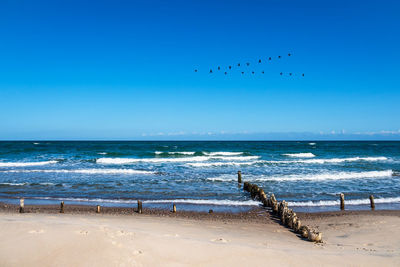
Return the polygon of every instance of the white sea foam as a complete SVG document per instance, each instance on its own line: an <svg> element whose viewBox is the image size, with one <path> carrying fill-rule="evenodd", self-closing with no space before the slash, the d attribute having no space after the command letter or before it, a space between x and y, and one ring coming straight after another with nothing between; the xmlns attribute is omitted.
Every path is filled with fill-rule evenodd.
<svg viewBox="0 0 400 267"><path fill-rule="evenodd" d="M0 167L19 167L36 166L41 166L50 164L54 164L58 162L59 161L52 160L51 161L33 162L0 162Z"/></svg>
<svg viewBox="0 0 400 267"><path fill-rule="evenodd" d="M316 145L316 143L315 143L311 142L313 143L309 143L309 145Z"/></svg>
<svg viewBox="0 0 400 267"><path fill-rule="evenodd" d="M306 181L309 180L313 181L334 180L359 179L384 178L391 177L394 171L390 170L386 170L384 171L380 171L358 172L331 172L312 174L297 175L275 176L246 176L246 179L250 181L297 181L302 180ZM218 181L223 182L234 181L238 178L234 175L222 175L220 176L207 178L207 180L212 181Z"/></svg>
<svg viewBox="0 0 400 267"><path fill-rule="evenodd" d="M325 206L338 206L339 204L339 200L322 200L318 201L306 201L292 202L288 202L288 206L310 207ZM365 199L346 199L346 205L366 205L370 204L370 200L367 198L363 198ZM376 204L391 203L400 203L400 197L391 197L389 198L375 198L374 200Z"/></svg>
<svg viewBox="0 0 400 267"><path fill-rule="evenodd" d="M242 166L251 165L255 163L253 162L213 162L205 163L201 162L199 163L187 163L186 165L193 167L204 167L204 168L209 167L213 167L230 166Z"/></svg>
<svg viewBox="0 0 400 267"><path fill-rule="evenodd" d="M37 142L33 143L34 145L38 145L40 143L35 143Z"/></svg>
<svg viewBox="0 0 400 267"><path fill-rule="evenodd" d="M176 162L202 162L214 159L222 160L241 161L251 160L258 159L260 156L250 156L232 157L210 156L196 156L194 157L172 158L100 158L96 160L97 163L102 164L130 164L143 162L144 163L155 163Z"/></svg>
<svg viewBox="0 0 400 267"><path fill-rule="evenodd" d="M6 183L0 183L0 185L18 186L31 185L33 184L38 185L53 186L57 184L47 182L43 183L26 183L28 182L20 183L10 183L4 182Z"/></svg>
<svg viewBox="0 0 400 267"><path fill-rule="evenodd" d="M312 153L289 153L288 154L284 154L282 155L290 157L303 158L312 158L316 156Z"/></svg>
<svg viewBox="0 0 400 267"><path fill-rule="evenodd" d="M226 152L220 151L222 152L203 152L203 154L210 156L234 156L241 155L244 153L242 152Z"/></svg>
<svg viewBox="0 0 400 267"><path fill-rule="evenodd" d="M12 170L2 171L0 172L15 173L71 173L92 174L155 174L155 172L142 170L124 169L76 169L68 170L56 169L52 170L46 169L48 170Z"/></svg>
<svg viewBox="0 0 400 267"><path fill-rule="evenodd" d="M96 154L102 155L106 155L108 153L106 152L100 152Z"/></svg>
<svg viewBox="0 0 400 267"><path fill-rule="evenodd" d="M234 206L257 206L261 204L256 201L250 200L246 200L242 201L238 200L228 200L206 199L163 199L161 200L144 200L141 202L151 204L151 203L155 204L172 203L193 204L202 205L213 205ZM137 203L137 200L117 199L102 199L98 198L94 199L82 198L65 198L41 197L35 197L32 199L55 200L71 201L82 202L88 202L107 203L111 203L132 204Z"/></svg>
<svg viewBox="0 0 400 267"><path fill-rule="evenodd" d="M385 161L389 159L386 157L352 157L350 158L340 158L320 159L307 159L301 160L281 161L264 161L264 163L282 164L299 163L313 164L338 163L348 162L365 161L373 162L374 161Z"/></svg>
<svg viewBox="0 0 400 267"><path fill-rule="evenodd" d="M96 160L97 163L102 164L128 164L144 162L145 163L153 163L174 162L179 162L202 161L206 161L210 159L211 158L203 156L199 156L197 157L175 158L100 158Z"/></svg>
<svg viewBox="0 0 400 267"><path fill-rule="evenodd" d="M172 155L193 155L197 152L187 151L176 151L168 152L157 151L153 152L157 155L159 155L165 153Z"/></svg>

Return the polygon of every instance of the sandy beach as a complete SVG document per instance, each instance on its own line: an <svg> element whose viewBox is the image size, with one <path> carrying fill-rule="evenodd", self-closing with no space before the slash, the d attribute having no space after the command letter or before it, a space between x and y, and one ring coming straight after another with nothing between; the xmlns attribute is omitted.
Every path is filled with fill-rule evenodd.
<svg viewBox="0 0 400 267"><path fill-rule="evenodd" d="M248 213L235 215L180 212L173 214L167 211L142 214L123 212L110 209L100 214L95 214L92 207L81 208L75 207L62 214L57 213L56 206L40 207L23 214L15 213L15 207L2 205L0 213L0 233L1 239L0 266L251 266L262 266L273 265L286 266L394 266L400 264L400 221L400 211L369 211L314 213L300 213L299 216L305 223L322 231L324 243L317 244L304 240L280 224L267 211L259 209Z"/></svg>

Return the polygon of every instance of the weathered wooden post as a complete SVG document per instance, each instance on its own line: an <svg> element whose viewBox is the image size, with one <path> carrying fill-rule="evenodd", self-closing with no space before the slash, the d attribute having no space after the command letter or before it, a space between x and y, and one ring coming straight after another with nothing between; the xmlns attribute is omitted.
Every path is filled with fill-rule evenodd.
<svg viewBox="0 0 400 267"><path fill-rule="evenodd" d="M24 200L22 197L20 200L20 204L19 213L24 213Z"/></svg>
<svg viewBox="0 0 400 267"><path fill-rule="evenodd" d="M176 213L176 206L177 205L173 204L173 213Z"/></svg>
<svg viewBox="0 0 400 267"><path fill-rule="evenodd" d="M374 210L375 208L374 197L375 196L371 195L369 196L371 209Z"/></svg>
<svg viewBox="0 0 400 267"><path fill-rule="evenodd" d="M345 209L344 195L342 192L340 195L340 209L343 210Z"/></svg>
<svg viewBox="0 0 400 267"><path fill-rule="evenodd" d="M142 214L142 201L138 200L137 202L138 208L138 213L141 214Z"/></svg>
<svg viewBox="0 0 400 267"><path fill-rule="evenodd" d="M60 206L60 213L64 213L64 201L61 201Z"/></svg>
<svg viewBox="0 0 400 267"><path fill-rule="evenodd" d="M209 214L212 214L213 212L213 210L211 208L209 211Z"/></svg>
<svg viewBox="0 0 400 267"><path fill-rule="evenodd" d="M241 171L238 171L237 175L238 173L238 183L241 184L242 182L242 178Z"/></svg>
<svg viewBox="0 0 400 267"><path fill-rule="evenodd" d="M101 208L100 205L97 205L96 209L96 213L100 213L101 212Z"/></svg>
<svg viewBox="0 0 400 267"><path fill-rule="evenodd" d="M243 189L243 190L248 191L249 191L248 186L249 188L249 183L248 182L244 182Z"/></svg>

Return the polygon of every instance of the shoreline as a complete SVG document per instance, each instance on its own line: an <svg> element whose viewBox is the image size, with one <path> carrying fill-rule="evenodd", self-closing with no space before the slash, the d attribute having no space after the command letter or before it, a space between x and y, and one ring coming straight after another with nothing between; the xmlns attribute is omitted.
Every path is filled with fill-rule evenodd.
<svg viewBox="0 0 400 267"><path fill-rule="evenodd" d="M59 206L25 206L27 213L18 213L18 206L0 204L0 236L4 245L0 251L0 266L7 266L239 266L264 266L268 265L289 266L395 266L400 264L400 240L392 237L400 236L400 211L347 211L312 213L298 213L299 218L306 224L316 228L323 233L323 243L308 242L279 223L279 219L271 214L265 209L256 209L242 214L183 212L173 213L169 211L145 210L143 214L133 213L131 209L116 208L104 209L99 215L95 211L95 207L66 206L63 214L59 214Z"/></svg>
<svg viewBox="0 0 400 267"><path fill-rule="evenodd" d="M44 205L25 205L24 209L24 213L29 214L46 214L93 215L99 216L103 215L120 216L133 216L162 217L181 218L197 220L224 221L230 220L233 221L239 221L268 223L273 218L277 217L271 213L271 208L257 207L251 207L248 211L236 212L218 212L214 211L211 213L207 212L195 211L179 210L179 205L176 213L173 213L172 210L143 207L143 213L139 214L136 207L133 208L101 206L101 213L96 213L96 205L65 205L63 214L60 213L60 205L48 204ZM400 210L347 210L341 211L302 212L296 212L299 218L303 220L315 221L324 218L333 218L351 216L391 216L400 217ZM0 214L8 214L19 213L19 205L0 202Z"/></svg>

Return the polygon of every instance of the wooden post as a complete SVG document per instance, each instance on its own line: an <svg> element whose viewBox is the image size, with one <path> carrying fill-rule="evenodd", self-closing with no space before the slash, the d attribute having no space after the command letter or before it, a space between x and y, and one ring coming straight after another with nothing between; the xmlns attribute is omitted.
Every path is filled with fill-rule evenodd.
<svg viewBox="0 0 400 267"><path fill-rule="evenodd" d="M60 213L64 213L64 201L61 201L60 206Z"/></svg>
<svg viewBox="0 0 400 267"><path fill-rule="evenodd" d="M24 213L24 200L22 197L20 200L20 204L19 213Z"/></svg>
<svg viewBox="0 0 400 267"><path fill-rule="evenodd" d="M141 214L142 212L142 201L138 200L137 204L138 206L138 213Z"/></svg>
<svg viewBox="0 0 400 267"><path fill-rule="evenodd" d="M237 175L238 173L238 183L241 184L242 182L242 180L241 171L238 171Z"/></svg>
<svg viewBox="0 0 400 267"><path fill-rule="evenodd" d="M342 192L340 195L340 209L343 210L345 209L344 195Z"/></svg>
<svg viewBox="0 0 400 267"><path fill-rule="evenodd" d="M101 208L100 205L97 205L96 209L96 213L100 213L101 212Z"/></svg>
<svg viewBox="0 0 400 267"><path fill-rule="evenodd" d="M176 206L177 205L173 204L173 213L176 213Z"/></svg>
<svg viewBox="0 0 400 267"><path fill-rule="evenodd" d="M371 195L369 196L371 209L374 210L375 208L374 197L375 196Z"/></svg>
<svg viewBox="0 0 400 267"><path fill-rule="evenodd" d="M210 214L214 212L213 211L211 208L209 211Z"/></svg>

